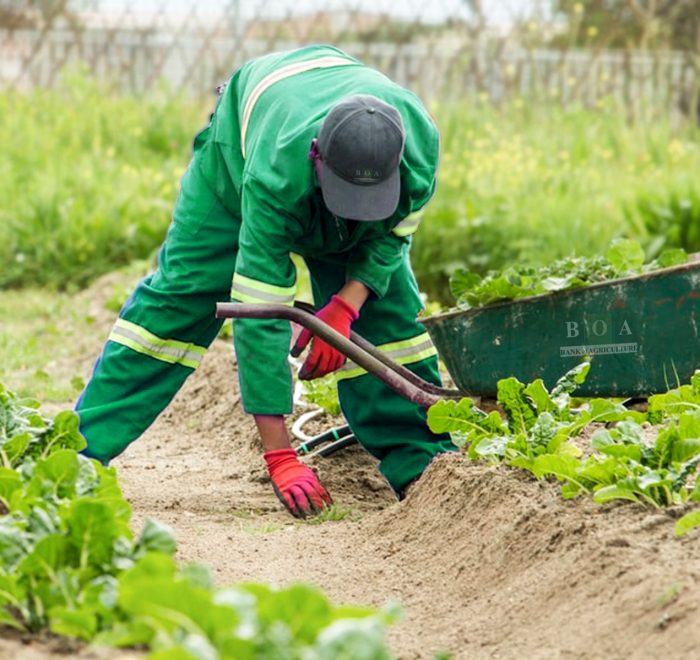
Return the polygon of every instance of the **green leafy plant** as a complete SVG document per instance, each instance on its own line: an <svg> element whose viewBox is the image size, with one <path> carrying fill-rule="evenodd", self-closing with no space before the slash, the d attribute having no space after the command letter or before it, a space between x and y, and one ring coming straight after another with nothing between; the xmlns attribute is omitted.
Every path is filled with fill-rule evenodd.
<svg viewBox="0 0 700 660"><path fill-rule="evenodd" d="M96 642L113 646L129 646L145 644L157 652L180 653L185 657L205 658L212 657L253 658L282 656L292 658L361 657L383 660L389 657L384 646L384 626L398 616L398 610L392 606L378 612L366 608L334 607L315 587L300 585L277 589L255 584L244 584L236 587L216 590L208 571L199 566L178 569L169 554L149 553L118 578L116 606L119 619L112 628L97 636ZM364 648L364 656L354 656L354 649Z"/></svg>
<svg viewBox="0 0 700 660"><path fill-rule="evenodd" d="M675 534L678 536L682 536L694 528L700 526L700 510L696 509L682 516L676 523L674 527Z"/></svg>
<svg viewBox="0 0 700 660"><path fill-rule="evenodd" d="M0 460L4 468L14 468L25 462L49 456L55 450L68 448L78 451L85 447L85 441L78 430L78 420L76 414L69 412L59 413L52 421L39 413L39 401L27 398L19 398L0 384Z"/></svg>
<svg viewBox="0 0 700 660"><path fill-rule="evenodd" d="M176 546L170 529L156 521L147 520L138 538L130 530L131 507L121 493L115 471L77 453L86 446L78 430L78 416L72 412L59 413L53 421L39 413L37 401L21 399L0 385L0 624L29 632L44 630L113 646L145 645L154 652L152 657L208 659L218 657L255 658L261 657L312 658L343 657L386 660L385 629L400 613L394 605L378 610L333 606L314 586L294 585L283 589L247 584L217 590L206 567L195 565L177 566L173 558Z"/></svg>
<svg viewBox="0 0 700 660"><path fill-rule="evenodd" d="M635 211L639 214L646 230L651 237L647 250L649 256L655 256L668 248L680 248L688 252L700 252L700 195L694 181L688 180L680 186L675 185L669 190L655 190L640 197L637 202Z"/></svg>
<svg viewBox="0 0 700 660"><path fill-rule="evenodd" d="M689 384L650 399L648 414L629 410L621 404L609 399L593 399L576 408L572 408L570 395L587 376L589 364L585 362L568 372L549 392L540 379L526 385L512 377L499 381L497 401L502 411L482 412L467 398L458 401L439 401L428 410L428 424L434 432L451 432L457 444L463 446L469 458L500 462L529 471L538 479L552 477L562 483L562 495L569 499L588 492L598 504L620 499L659 508L700 501L700 479L697 475L700 457L700 371L696 372ZM593 432L586 452L571 441L592 423L606 423ZM678 521L675 531L680 535L700 523L697 511L691 511ZM650 427L649 420L658 424Z"/></svg>
<svg viewBox="0 0 700 660"><path fill-rule="evenodd" d="M687 260L687 254L681 249L670 249L662 252L656 260L644 264L644 251L637 241L618 239L612 243L605 256L589 257L568 257L541 268L511 267L501 272L493 271L483 277L474 272L463 269L457 270L450 279L450 288L459 308L466 309L508 300L586 286L592 284L651 271L661 268L684 264Z"/></svg>
<svg viewBox="0 0 700 660"><path fill-rule="evenodd" d="M338 383L336 374L329 374L322 378L306 381L299 381L301 385L302 398L310 404L317 405L330 415L335 416L341 415L341 411L337 388Z"/></svg>
<svg viewBox="0 0 700 660"><path fill-rule="evenodd" d="M648 405L648 409L649 421L653 423L660 423L667 418L675 416L688 411L700 411L700 372L696 372L691 378L690 383L682 385L666 393L654 395L649 398Z"/></svg>

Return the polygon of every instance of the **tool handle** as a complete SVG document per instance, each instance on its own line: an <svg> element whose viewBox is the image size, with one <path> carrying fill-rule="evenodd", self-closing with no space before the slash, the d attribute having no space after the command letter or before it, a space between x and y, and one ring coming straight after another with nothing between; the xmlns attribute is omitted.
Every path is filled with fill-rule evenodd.
<svg viewBox="0 0 700 660"><path fill-rule="evenodd" d="M280 319L292 321L304 327L350 359L356 364L379 379L396 392L405 398L423 407L427 408L443 398L455 398L461 395L458 391L440 388L423 380L411 372L410 378L405 375L406 368L393 362L371 344L354 333L349 340L319 319L312 313L301 308L275 304L216 303L216 318L239 318Z"/></svg>
<svg viewBox="0 0 700 660"><path fill-rule="evenodd" d="M441 398L461 398L464 396L459 390L453 389L442 388L426 381L421 378L404 366L395 362L367 340L352 330L350 336L350 340L362 349L377 359L410 382L427 392L433 393L437 395ZM312 305L299 301L295 301L294 306L314 315L315 309Z"/></svg>

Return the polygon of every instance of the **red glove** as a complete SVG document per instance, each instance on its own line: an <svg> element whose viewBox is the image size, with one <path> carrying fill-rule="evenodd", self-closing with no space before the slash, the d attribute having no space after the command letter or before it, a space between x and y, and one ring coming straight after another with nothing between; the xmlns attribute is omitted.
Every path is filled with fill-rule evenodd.
<svg viewBox="0 0 700 660"><path fill-rule="evenodd" d="M290 513L296 517L305 518L307 514L314 514L319 512L327 505L331 505L333 500L319 481L314 471L299 461L293 447L264 452L264 456L275 493Z"/></svg>
<svg viewBox="0 0 700 660"><path fill-rule="evenodd" d="M300 380L309 380L321 377L338 369L345 363L347 357L319 338L315 337L313 341L311 350L300 370L299 375ZM349 339L352 323L359 318L359 313L354 307L337 295L333 295L329 303L314 315L333 328L345 337ZM311 330L304 328L291 351L292 357L297 357L306 347L312 336Z"/></svg>

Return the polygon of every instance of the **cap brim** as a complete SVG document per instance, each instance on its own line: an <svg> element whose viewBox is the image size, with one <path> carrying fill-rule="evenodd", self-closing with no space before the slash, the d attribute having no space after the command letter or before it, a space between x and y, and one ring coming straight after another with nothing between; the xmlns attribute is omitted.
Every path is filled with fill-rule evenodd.
<svg viewBox="0 0 700 660"><path fill-rule="evenodd" d="M337 175L324 162L321 188L324 201L330 211L341 218L362 221L374 221L383 220L393 215L398 205L400 196L400 173L398 168L386 179L380 183L369 185L362 185L352 184Z"/></svg>

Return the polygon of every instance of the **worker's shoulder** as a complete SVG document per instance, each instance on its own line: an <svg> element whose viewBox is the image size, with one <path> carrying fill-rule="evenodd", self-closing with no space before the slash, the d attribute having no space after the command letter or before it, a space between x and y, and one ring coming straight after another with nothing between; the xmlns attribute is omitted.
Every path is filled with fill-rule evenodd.
<svg viewBox="0 0 700 660"><path fill-rule="evenodd" d="M404 121L410 124L409 129L416 128L419 124L425 131L437 131L437 127L432 116L421 99L414 92L407 88L397 84L390 85L387 92L391 98L382 99L395 106L401 114Z"/></svg>
<svg viewBox="0 0 700 660"><path fill-rule="evenodd" d="M319 63L327 62L329 66L336 62L347 62L352 64L363 65L360 61L341 49L327 44L317 44L291 50L272 52L250 60L243 65L240 70L243 85L255 84L271 75L279 75L279 71L289 67L290 74L294 72L295 68L303 69L304 63Z"/></svg>

